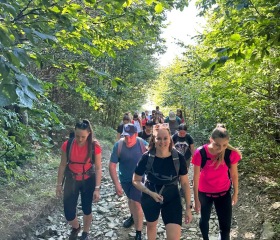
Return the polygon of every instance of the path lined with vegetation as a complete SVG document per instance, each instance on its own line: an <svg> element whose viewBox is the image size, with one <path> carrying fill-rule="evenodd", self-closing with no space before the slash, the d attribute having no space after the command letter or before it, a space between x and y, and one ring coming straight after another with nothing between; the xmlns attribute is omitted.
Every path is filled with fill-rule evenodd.
<svg viewBox="0 0 280 240"><path fill-rule="evenodd" d="M161 36L161 29L165 27L166 12L175 9L182 9L189 4L184 0L106 0L102 1L88 0L79 1L59 0L48 1L42 0L22 0L12 1L2 0L0 6L0 183L4 186L1 213L4 217L0 225L6 226L10 219L25 219L21 226L25 226L41 212L40 206L36 214L30 215L20 212L20 208L30 209L47 196L51 196L50 191L40 191L40 185L35 184L40 172L48 179L53 164L46 161L59 147L77 120L87 118L93 123L96 135L111 144L115 139L115 134L111 130L116 128L125 112L142 111L141 106L148 100L159 106L165 116L171 110L182 109L188 127L188 131L199 145L208 141L209 133L218 122L224 123L230 132L232 145L241 148L244 157L240 163L240 171L246 181L243 186L253 197L251 204L262 203L267 206L266 213L258 207L255 219L266 224L266 219L271 223L273 231L280 235L280 210L278 206L280 185L278 170L280 166L280 94L279 61L280 11L279 0L250 0L214 1L196 0L199 14L205 17L205 30L197 35L192 46L180 44L185 53L165 68L159 68L156 55L164 52L164 40ZM252 231L249 219L241 230L250 229L248 237ZM43 173L32 166L39 161L42 166ZM24 185L29 182L33 184L33 188L27 190ZM238 208L246 215L248 206ZM30 199L30 205L26 204L24 199ZM9 229L15 226L10 222ZM251 195L244 195L250 200ZM33 194L40 192L38 197Z"/></svg>

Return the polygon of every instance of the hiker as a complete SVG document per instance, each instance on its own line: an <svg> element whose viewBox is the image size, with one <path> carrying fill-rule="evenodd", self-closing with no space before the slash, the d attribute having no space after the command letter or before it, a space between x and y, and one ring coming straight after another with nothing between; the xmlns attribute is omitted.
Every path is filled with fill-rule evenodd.
<svg viewBox="0 0 280 240"><path fill-rule="evenodd" d="M147 118L145 112L142 112L141 115L142 131L144 131L145 130L146 124L149 119Z"/></svg>
<svg viewBox="0 0 280 240"><path fill-rule="evenodd" d="M151 139L152 133L153 121L147 121L146 124L145 130L142 130L144 131L138 133L138 137L142 138L143 139L147 142L149 143L150 141L150 137Z"/></svg>
<svg viewBox="0 0 280 240"><path fill-rule="evenodd" d="M147 223L147 236L149 240L155 240L157 235L157 225L160 212L165 226L167 238L169 240L179 240L181 235L182 215L183 208L182 205L178 187L179 180L184 191L186 202L185 219L185 223L189 223L192 221L191 204L191 197L189 181L187 171L186 163L182 154L177 151L173 146L173 144L170 131L166 124L159 124L154 126L153 127L153 134L149 145L148 152L144 153L137 166L133 178L133 185L142 192L141 204ZM146 181L144 185L142 182L142 177L145 173L146 177Z"/></svg>
<svg viewBox="0 0 280 240"><path fill-rule="evenodd" d="M149 115L149 111L147 110L145 110L145 114L147 119L150 120L151 120L151 115Z"/></svg>
<svg viewBox="0 0 280 240"><path fill-rule="evenodd" d="M181 123L184 123L185 121L184 117L183 116L182 110L181 109L177 109L176 114L181 120Z"/></svg>
<svg viewBox="0 0 280 240"><path fill-rule="evenodd" d="M138 114L139 113L134 113L133 118L133 119L132 123L136 126L137 130L138 133L142 131L143 127L142 129L142 121Z"/></svg>
<svg viewBox="0 0 280 240"><path fill-rule="evenodd" d="M187 165L188 170L190 166L190 160L194 153L194 141L191 135L187 133L187 128L186 124L182 123L181 123L178 128L178 132L175 133L172 137L173 142L176 149L183 154Z"/></svg>
<svg viewBox="0 0 280 240"><path fill-rule="evenodd" d="M116 142L117 141L122 137L123 130L123 126L126 124L131 122L131 120L128 114L124 114L122 122L118 127L117 130L117 136L116 140L117 138Z"/></svg>
<svg viewBox="0 0 280 240"><path fill-rule="evenodd" d="M176 132L178 128L181 123L181 119L177 116L176 115L173 111L170 111L169 114L169 116L165 118L164 122L167 123L169 123L169 127L172 135Z"/></svg>
<svg viewBox="0 0 280 240"><path fill-rule="evenodd" d="M154 125L159 124L160 124L164 123L164 119L160 117L160 115L158 111L154 112L154 114L152 120Z"/></svg>
<svg viewBox="0 0 280 240"><path fill-rule="evenodd" d="M229 144L229 134L224 125L218 123L211 135L209 144L206 144L196 150L192 159L192 162L194 166L194 190L195 210L197 213L201 212L201 217L199 222L199 226L204 240L208 240L209 222L212 206L214 204L219 223L220 233L220 240L230 240L230 233L232 213L232 205L236 204L238 200L238 170L237 165L241 158L242 157L240 152ZM233 194L231 197L231 180L233 187Z"/></svg>
<svg viewBox="0 0 280 240"><path fill-rule="evenodd" d="M88 236L92 220L92 202L98 202L100 198L100 188L102 171L101 166L101 148L99 144L96 140L93 140L93 134L92 127L89 121L85 119L81 122L76 123L74 132L75 137L68 140L63 143L61 148L62 152L61 160L58 171L56 190L56 195L59 196L63 195L64 213L66 219L72 228L69 240L73 240L76 239L81 229L77 216L76 208L79 195L81 195L81 202L83 214L83 230L82 235L79 239L89 240L89 236Z"/></svg>
<svg viewBox="0 0 280 240"><path fill-rule="evenodd" d="M122 138L117 142L114 145L111 156L109 166L109 172L115 186L115 191L118 196L122 196L123 192L124 191L128 199L128 205L130 210L131 216L124 222L123 227L128 228L135 224L136 234L135 239L141 240L141 234L143 226L143 214L140 202L141 196L141 192L133 186L132 181L132 176L134 172L136 166L143 153L146 152L146 146L149 144L142 139L137 137L137 130L136 126L131 123L124 125L123 132L124 138ZM117 173L117 164L119 164L119 179Z"/></svg>

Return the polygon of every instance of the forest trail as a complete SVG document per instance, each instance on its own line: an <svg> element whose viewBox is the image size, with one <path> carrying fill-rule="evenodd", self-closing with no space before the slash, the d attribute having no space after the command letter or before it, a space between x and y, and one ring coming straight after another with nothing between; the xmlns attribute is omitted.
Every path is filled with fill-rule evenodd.
<svg viewBox="0 0 280 240"><path fill-rule="evenodd" d="M113 184L109 175L108 166L111 151L105 147L103 150L103 173L101 195L101 199L98 204L93 204L93 213L94 219L92 223L90 235L91 239L100 240L126 240L133 239L135 232L133 227L126 229L122 227L122 223L129 215L127 204L127 200L125 196L120 197L116 196ZM53 206L49 206L36 220L35 223L28 227L24 232L8 239L37 240L41 239L56 240L60 240L67 239L70 232L70 228L63 215L62 199L56 199ZM255 209L254 196L250 195L248 199L248 195L253 192L248 188L246 194L242 194L243 198L241 198L238 204L233 208L233 218L231 236L231 240L252 239L259 239L262 221L261 212ZM202 239L198 225L199 215L193 211L193 220L191 224L183 224L182 229L182 235L181 239L187 239L198 240ZM213 210L210 221L209 240L218 239L218 221L216 215ZM165 229L161 220L158 225L158 240L165 239ZM79 208L78 215L80 222L82 222L82 213ZM192 180L192 168L189 173L189 179ZM145 224L142 235L145 236ZM249 199L253 200L248 204Z"/></svg>

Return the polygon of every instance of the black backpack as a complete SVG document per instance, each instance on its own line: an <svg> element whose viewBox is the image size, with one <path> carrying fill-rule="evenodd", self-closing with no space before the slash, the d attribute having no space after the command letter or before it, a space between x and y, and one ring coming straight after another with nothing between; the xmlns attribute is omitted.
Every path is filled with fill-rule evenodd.
<svg viewBox="0 0 280 240"><path fill-rule="evenodd" d="M199 151L201 155L201 170L203 169L206 164L207 160L211 160L211 159L207 157L206 151L204 147L202 145L200 148L199 146ZM230 159L229 157L231 153L231 150L230 149L226 149L225 151L224 160L228 168L228 174L230 179L230 172L229 170L231 166Z"/></svg>
<svg viewBox="0 0 280 240"><path fill-rule="evenodd" d="M148 173L152 174L154 177L160 180L170 180L173 182L170 184L175 184L175 186L178 182L180 165L179 157L178 152L174 147L171 152L174 165L176 172L176 176L172 177L172 176L159 175L158 173L155 173L152 166L154 161L155 155L155 151L149 152L147 164L146 165L146 169L145 174L148 175Z"/></svg>

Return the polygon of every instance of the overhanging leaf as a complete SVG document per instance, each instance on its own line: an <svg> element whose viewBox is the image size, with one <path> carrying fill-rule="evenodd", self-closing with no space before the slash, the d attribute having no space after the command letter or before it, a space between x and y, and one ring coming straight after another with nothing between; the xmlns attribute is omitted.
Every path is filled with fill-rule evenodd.
<svg viewBox="0 0 280 240"><path fill-rule="evenodd" d="M25 94L20 88L16 88L16 93L18 96L19 100L19 104L31 109L32 109L33 103L33 101L26 95Z"/></svg>

